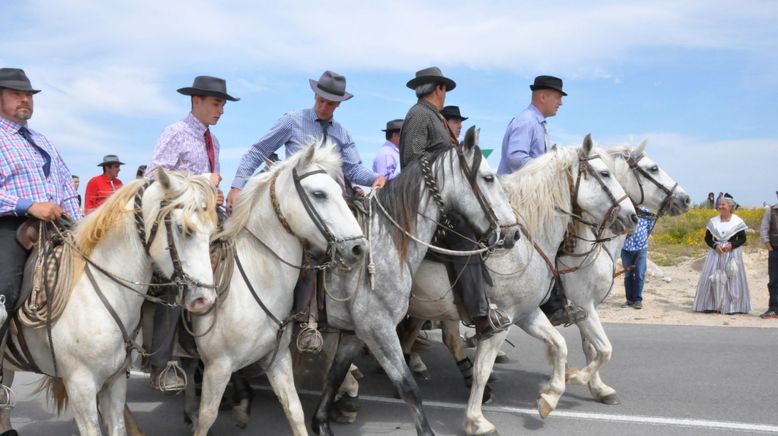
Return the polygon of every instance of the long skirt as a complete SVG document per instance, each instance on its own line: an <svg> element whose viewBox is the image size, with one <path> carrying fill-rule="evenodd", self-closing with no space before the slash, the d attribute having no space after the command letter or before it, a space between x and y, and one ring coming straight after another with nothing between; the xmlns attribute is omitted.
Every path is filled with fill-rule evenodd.
<svg viewBox="0 0 778 436"><path fill-rule="evenodd" d="M714 310L723 313L748 313L751 309L750 295L741 248L737 248L729 252L721 254L712 249L709 250L700 276L693 304L693 310L698 312Z"/></svg>

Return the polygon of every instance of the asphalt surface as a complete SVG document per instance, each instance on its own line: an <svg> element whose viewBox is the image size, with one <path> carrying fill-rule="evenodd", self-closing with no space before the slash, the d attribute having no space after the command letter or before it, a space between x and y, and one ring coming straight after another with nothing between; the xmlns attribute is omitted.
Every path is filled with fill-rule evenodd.
<svg viewBox="0 0 778 436"><path fill-rule="evenodd" d="M778 329L735 328L610 324L605 326L614 347L614 358L602 371L603 380L616 389L622 405L608 406L593 401L586 387L569 385L555 412L544 421L538 416L535 405L540 385L547 380L550 369L543 344L514 328L508 338L516 347L504 346L511 362L495 365L494 399L484 406L485 416L496 425L501 435L738 435L778 433ZM392 386L370 358L364 357L358 362L366 377L362 381L362 410L356 423L349 425L332 424L336 435L416 435L405 404L394 398ZM464 387L457 368L441 343L422 354L434 378L419 382L428 418L437 435L461 435L468 392ZM181 396L164 396L151 390L147 378L132 376L128 396L130 406L146 434L171 436L191 434L183 421ZM14 387L19 401L13 412L13 424L21 435L63 435L78 434L74 421L67 412L58 418L47 405L41 394L33 394L39 376L20 374ZM256 386L251 421L247 430L237 429L227 411L222 412L213 429L215 435L287 435L290 430L279 403L261 379ZM581 366L584 361L577 328L562 329L569 346L569 364ZM300 395L308 421L318 399L314 389L302 389Z"/></svg>

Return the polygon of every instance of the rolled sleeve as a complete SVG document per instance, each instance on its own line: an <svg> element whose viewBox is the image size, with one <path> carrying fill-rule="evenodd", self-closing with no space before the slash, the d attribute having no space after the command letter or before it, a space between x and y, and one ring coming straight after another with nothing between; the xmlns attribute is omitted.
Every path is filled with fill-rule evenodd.
<svg viewBox="0 0 778 436"><path fill-rule="evenodd" d="M241 159L240 163L231 187L241 189L243 188L248 180L254 173L259 166L264 163L267 158L290 140L294 123L290 115L287 114L280 118L267 134L262 137L259 141L251 146Z"/></svg>

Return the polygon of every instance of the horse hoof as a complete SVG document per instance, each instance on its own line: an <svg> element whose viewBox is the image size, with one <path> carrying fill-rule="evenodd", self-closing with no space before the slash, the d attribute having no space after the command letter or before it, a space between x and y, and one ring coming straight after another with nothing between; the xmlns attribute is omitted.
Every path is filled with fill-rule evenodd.
<svg viewBox="0 0 778 436"><path fill-rule="evenodd" d="M621 403L620 399L618 398L617 394L613 393L613 394L606 395L600 398L599 401L604 404L607 405L620 405Z"/></svg>
<svg viewBox="0 0 778 436"><path fill-rule="evenodd" d="M321 436L334 436L330 427L328 421L321 421L315 417L312 420L311 427L314 433Z"/></svg>
<svg viewBox="0 0 778 436"><path fill-rule="evenodd" d="M426 381L430 380L432 378L431 377L428 370L424 370L422 371L414 372L414 377L419 380Z"/></svg>
<svg viewBox="0 0 778 436"><path fill-rule="evenodd" d="M330 413L330 420L340 424L351 424L355 422L357 417L357 412L352 412L340 410L333 409Z"/></svg>
<svg viewBox="0 0 778 436"><path fill-rule="evenodd" d="M546 418L550 415L553 410L549 403L548 403L542 398L541 397L538 401L538 410L541 417L541 418L545 419Z"/></svg>

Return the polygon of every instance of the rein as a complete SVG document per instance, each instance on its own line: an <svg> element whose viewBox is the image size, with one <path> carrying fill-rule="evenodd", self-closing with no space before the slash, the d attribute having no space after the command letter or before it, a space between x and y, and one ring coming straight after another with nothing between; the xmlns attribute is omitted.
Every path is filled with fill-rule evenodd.
<svg viewBox="0 0 778 436"><path fill-rule="evenodd" d="M640 188L641 200L636 204L641 205L644 201L644 191L640 176L648 180L663 192L664 192L666 196L660 204L660 206L657 212L657 218L661 217L666 212L674 192L678 186L677 182L669 189L658 181L641 167L639 166L639 162L645 155L642 153L636 157L634 154L630 153L626 161L629 167L633 172Z"/></svg>

